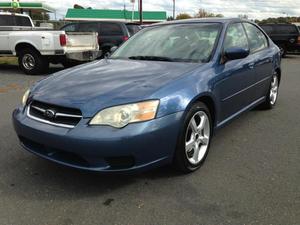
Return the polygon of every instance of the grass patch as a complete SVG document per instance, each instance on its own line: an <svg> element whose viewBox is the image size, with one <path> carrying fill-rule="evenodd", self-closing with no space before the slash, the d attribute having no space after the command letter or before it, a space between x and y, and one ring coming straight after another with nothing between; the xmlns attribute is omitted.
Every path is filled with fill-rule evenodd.
<svg viewBox="0 0 300 225"><path fill-rule="evenodd" d="M18 65L18 61L17 57L0 57L0 65Z"/></svg>

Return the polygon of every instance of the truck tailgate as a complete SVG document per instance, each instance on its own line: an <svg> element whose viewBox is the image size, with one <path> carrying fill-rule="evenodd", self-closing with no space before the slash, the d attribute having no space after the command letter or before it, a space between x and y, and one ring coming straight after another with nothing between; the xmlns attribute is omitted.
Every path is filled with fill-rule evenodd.
<svg viewBox="0 0 300 225"><path fill-rule="evenodd" d="M69 52L88 51L93 50L97 50L99 49L98 40L98 34L94 32L68 32L67 35L67 44L66 46L67 50L65 51Z"/></svg>

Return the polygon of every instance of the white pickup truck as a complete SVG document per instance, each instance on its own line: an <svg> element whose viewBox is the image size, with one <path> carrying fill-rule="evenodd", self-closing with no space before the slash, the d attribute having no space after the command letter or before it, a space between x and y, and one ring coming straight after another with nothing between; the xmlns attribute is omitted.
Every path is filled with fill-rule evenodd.
<svg viewBox="0 0 300 225"><path fill-rule="evenodd" d="M0 13L0 56L17 56L20 68L27 74L39 74L47 72L49 68L49 63L61 63L66 66L74 62L90 61L98 58L100 54L99 49L97 33L89 32L80 32L68 34L64 31L58 30L52 30L45 28L36 28L33 23L30 17L22 14Z"/></svg>

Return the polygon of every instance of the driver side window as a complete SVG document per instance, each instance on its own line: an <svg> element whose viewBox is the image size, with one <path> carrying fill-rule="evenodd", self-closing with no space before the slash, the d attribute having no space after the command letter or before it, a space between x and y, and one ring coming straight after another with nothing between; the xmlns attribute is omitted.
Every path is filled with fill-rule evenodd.
<svg viewBox="0 0 300 225"><path fill-rule="evenodd" d="M236 47L238 48L249 49L248 44L247 36L246 35L243 27L241 23L236 23L229 25L229 26L226 33L224 45L224 51L225 51L230 48Z"/></svg>

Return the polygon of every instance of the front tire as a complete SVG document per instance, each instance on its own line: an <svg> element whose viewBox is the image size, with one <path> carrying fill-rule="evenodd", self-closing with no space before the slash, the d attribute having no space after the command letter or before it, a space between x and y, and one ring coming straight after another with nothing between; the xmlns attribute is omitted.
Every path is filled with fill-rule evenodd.
<svg viewBox="0 0 300 225"><path fill-rule="evenodd" d="M205 160L207 156L209 150L212 133L212 124L211 115L209 110L205 104L201 102L196 102L192 107L187 114L184 120L184 124L181 133L178 137L177 146L174 157L174 164L176 168L185 173L193 172L201 167Z"/></svg>
<svg viewBox="0 0 300 225"><path fill-rule="evenodd" d="M19 52L18 53L18 60L20 69L23 70L24 73L29 75L33 75L42 74L48 72L49 68L49 60L45 57L41 55L40 54L39 52L33 49L29 48L25 49L24 49Z"/></svg>

